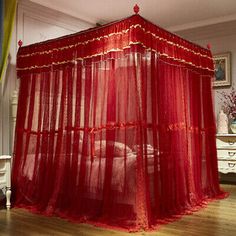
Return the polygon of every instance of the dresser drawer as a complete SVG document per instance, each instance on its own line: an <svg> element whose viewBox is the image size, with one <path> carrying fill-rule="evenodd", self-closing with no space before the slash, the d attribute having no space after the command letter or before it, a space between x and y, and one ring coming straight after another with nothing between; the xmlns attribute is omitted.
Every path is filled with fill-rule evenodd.
<svg viewBox="0 0 236 236"><path fill-rule="evenodd" d="M217 158L220 159L226 159L235 160L236 162L236 149L217 149Z"/></svg>
<svg viewBox="0 0 236 236"><path fill-rule="evenodd" d="M230 137L217 137L217 143L216 141L217 147L217 148L221 148L224 147L229 148L227 147L231 148L235 148L236 150L236 137L232 137L228 136Z"/></svg>
<svg viewBox="0 0 236 236"><path fill-rule="evenodd" d="M220 160L218 160L218 168L220 172L225 173L232 172L236 173L236 161Z"/></svg>
<svg viewBox="0 0 236 236"><path fill-rule="evenodd" d="M236 138L234 137L227 137L221 138L223 137L218 137L217 140L216 145L217 143L217 147L228 147L235 148L236 150Z"/></svg>

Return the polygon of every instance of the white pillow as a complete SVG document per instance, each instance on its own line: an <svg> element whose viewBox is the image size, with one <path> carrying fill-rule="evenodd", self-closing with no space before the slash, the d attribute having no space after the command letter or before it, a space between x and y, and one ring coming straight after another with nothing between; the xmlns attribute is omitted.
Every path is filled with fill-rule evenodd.
<svg viewBox="0 0 236 236"><path fill-rule="evenodd" d="M134 152L140 152L141 150L141 148L144 153L145 149L146 149L148 154L150 154L154 152L154 149L152 145L148 144L143 144L142 146L138 145L134 145L133 148ZM143 147L143 150L142 148Z"/></svg>
<svg viewBox="0 0 236 236"><path fill-rule="evenodd" d="M99 141L95 141L95 154L96 156L100 156L105 157L106 155L106 145L113 145L114 143L114 151L113 156L116 157L121 157L125 155L125 151L127 155L128 154L133 152L132 151L128 146L124 144L119 142L115 142L103 140Z"/></svg>

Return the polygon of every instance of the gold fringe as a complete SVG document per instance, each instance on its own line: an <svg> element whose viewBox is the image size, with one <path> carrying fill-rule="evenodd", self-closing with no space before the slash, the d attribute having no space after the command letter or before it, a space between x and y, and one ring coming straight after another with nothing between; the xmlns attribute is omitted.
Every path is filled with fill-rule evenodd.
<svg viewBox="0 0 236 236"><path fill-rule="evenodd" d="M163 38L149 31L146 32L144 28L139 24L135 24L137 25L131 25L128 29L115 33L110 33L110 34L95 38L82 42L81 42L63 47L50 49L50 50L40 52L36 52L28 54L18 55L18 57L27 57L35 55L40 55L53 53L51 52L56 51L60 51L75 47L79 45L85 45L96 40L99 41L104 38L108 38L114 35L117 35L126 33L133 28L137 28L138 27L142 30L147 34L150 34L157 39L164 41L169 44L190 52L196 55L197 55L208 58L209 59L213 59L207 55L195 52L195 51L178 44Z"/></svg>
<svg viewBox="0 0 236 236"><path fill-rule="evenodd" d="M34 66L21 68L17 68L17 71L28 70L34 69L38 69L50 67L54 65L60 65L68 63L73 63L76 61L81 61L85 59L88 59L93 57L105 55L111 52L115 52L122 51L126 48L130 48L131 45L140 44L145 48L148 50L153 51L159 55L173 60L175 61L182 62L182 63L190 65L196 68L205 69L209 71L214 71L207 67L198 66L195 64L194 64L191 62L186 61L183 59L172 57L167 54L158 52L159 51L149 48L147 48L143 43L139 42L130 42L129 46L119 49L120 48L114 49L112 49L102 53L96 54L90 55L92 56L88 56L81 58L82 57L75 58L72 60L63 61L59 62L53 62L47 65L37 66L38 65Z"/></svg>

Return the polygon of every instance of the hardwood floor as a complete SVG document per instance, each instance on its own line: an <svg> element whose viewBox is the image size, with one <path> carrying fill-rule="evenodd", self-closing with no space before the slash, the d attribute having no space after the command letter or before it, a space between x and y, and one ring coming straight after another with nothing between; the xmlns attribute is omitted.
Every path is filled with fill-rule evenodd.
<svg viewBox="0 0 236 236"><path fill-rule="evenodd" d="M54 217L50 218L38 215L32 214L27 211L19 209L11 209L9 212L4 209L0 209L0 236L32 236L55 236L66 236L70 235L87 236L150 236L165 236L173 235L178 236L182 235L195 236L230 236L236 235L236 185L222 185L223 188L231 194L227 199L211 202L208 207L197 212L192 215L188 215L177 221L176 222L161 226L159 230L155 232L151 232L127 233L116 231L107 230L84 224L76 224Z"/></svg>

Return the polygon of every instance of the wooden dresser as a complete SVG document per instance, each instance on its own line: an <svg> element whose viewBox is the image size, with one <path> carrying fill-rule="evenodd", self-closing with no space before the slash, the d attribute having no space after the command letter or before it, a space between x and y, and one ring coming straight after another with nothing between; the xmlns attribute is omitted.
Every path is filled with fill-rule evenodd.
<svg viewBox="0 0 236 236"><path fill-rule="evenodd" d="M2 192L5 193L6 197L6 208L9 209L10 209L11 203L10 204L11 190L11 156L3 155L4 156L0 156L0 189L4 191Z"/></svg>
<svg viewBox="0 0 236 236"><path fill-rule="evenodd" d="M217 134L216 137L217 142L216 143L217 147L217 151L218 165L219 172L226 174L227 173L236 173L236 134Z"/></svg>

